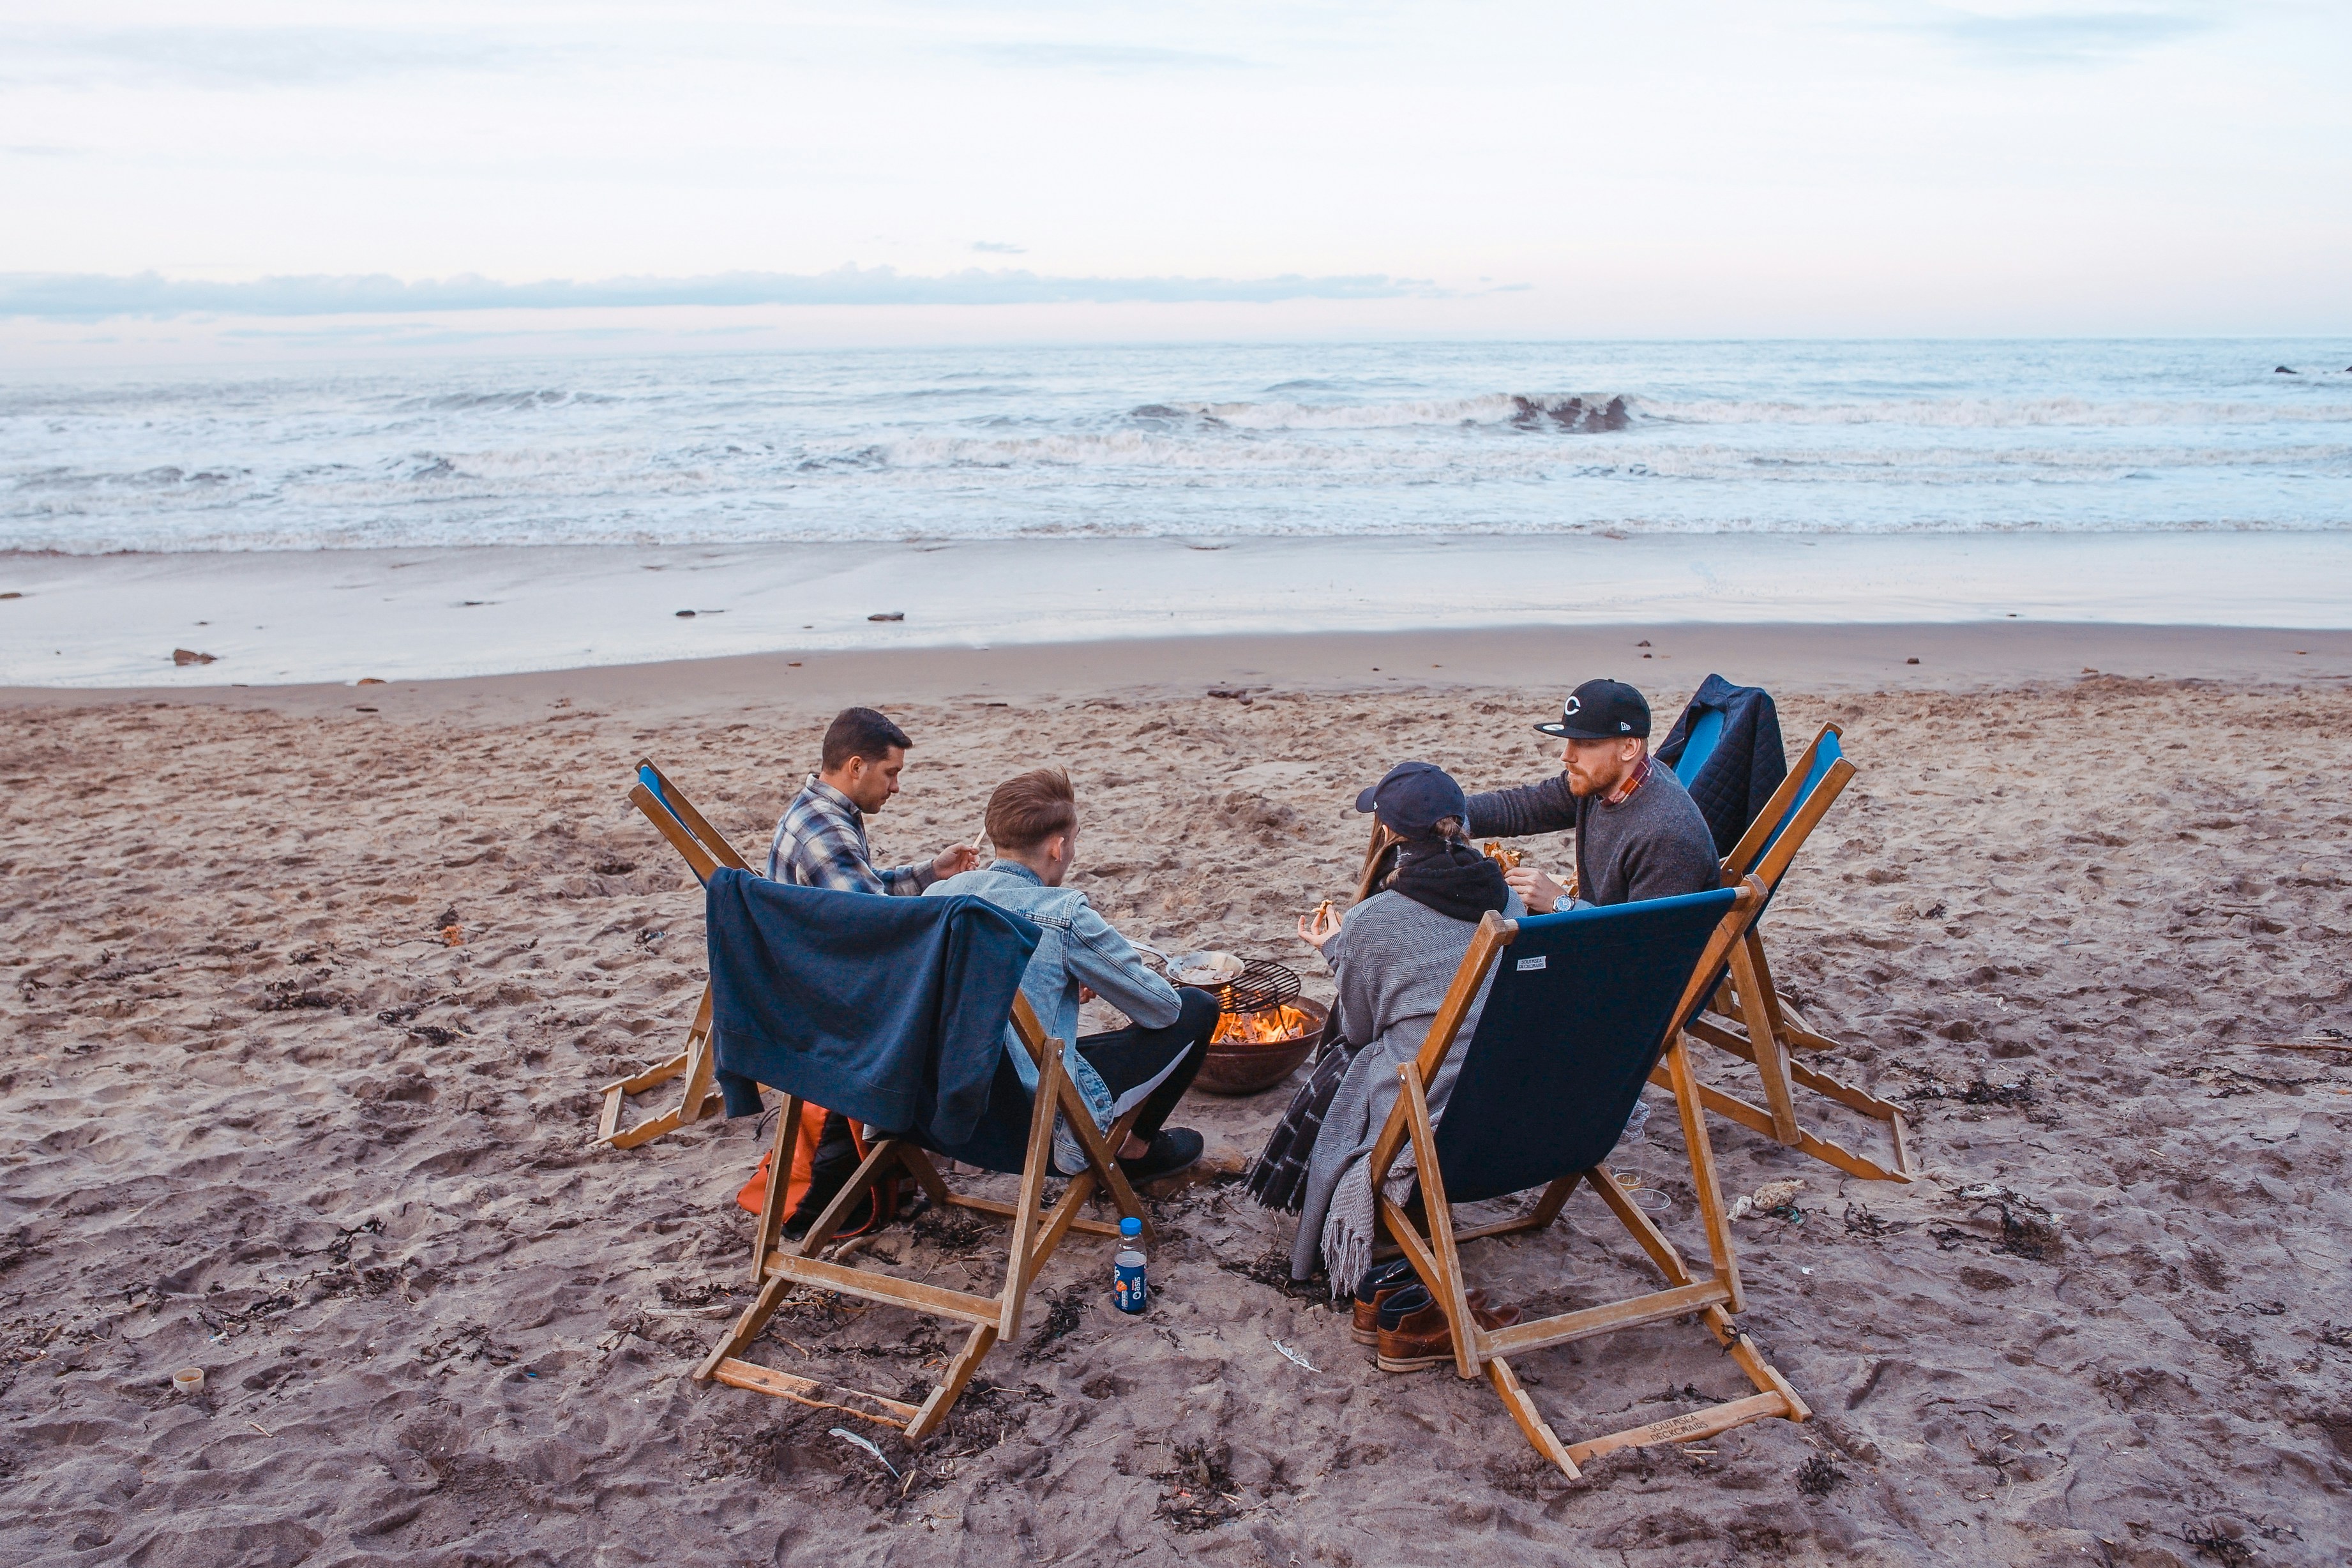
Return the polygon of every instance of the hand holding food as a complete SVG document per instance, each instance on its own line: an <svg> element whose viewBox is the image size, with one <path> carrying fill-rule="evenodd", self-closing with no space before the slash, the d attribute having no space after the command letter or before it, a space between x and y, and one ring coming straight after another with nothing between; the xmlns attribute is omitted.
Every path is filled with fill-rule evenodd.
<svg viewBox="0 0 2352 1568"><path fill-rule="evenodd" d="M1333 911L1332 901L1326 899L1311 916L1300 916L1297 925L1299 937L1319 952L1341 929L1341 919Z"/></svg>
<svg viewBox="0 0 2352 1568"><path fill-rule="evenodd" d="M1539 914L1551 913L1560 901L1574 899L1570 889L1564 888L1544 873L1532 868L1519 868L1506 871L1505 879L1507 885L1519 895L1530 912Z"/></svg>

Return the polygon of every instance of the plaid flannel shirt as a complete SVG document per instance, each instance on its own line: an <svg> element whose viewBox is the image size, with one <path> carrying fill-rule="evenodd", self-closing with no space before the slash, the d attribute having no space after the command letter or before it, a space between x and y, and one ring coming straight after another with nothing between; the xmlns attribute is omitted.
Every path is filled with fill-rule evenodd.
<svg viewBox="0 0 2352 1568"><path fill-rule="evenodd" d="M782 815L772 841L768 862L769 879L840 890L898 896L919 896L936 878L928 861L885 870L873 867L860 809L840 792L812 774Z"/></svg>

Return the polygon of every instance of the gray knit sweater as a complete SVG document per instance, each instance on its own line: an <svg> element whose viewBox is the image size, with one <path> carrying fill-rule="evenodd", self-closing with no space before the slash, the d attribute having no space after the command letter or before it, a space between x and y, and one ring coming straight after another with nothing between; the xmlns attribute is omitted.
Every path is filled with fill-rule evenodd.
<svg viewBox="0 0 2352 1568"><path fill-rule="evenodd" d="M1571 794L1565 773L1529 785L1469 795L1467 832L1471 837L1507 837L1558 831L1573 831L1579 897L1601 906L1706 891L1721 885L1720 864L1706 818L1670 768L1653 761L1647 779L1627 798L1613 805Z"/></svg>
<svg viewBox="0 0 2352 1568"><path fill-rule="evenodd" d="M1328 1226L1341 1181L1364 1160L1401 1091L1397 1068L1416 1058L1477 928L1474 922L1454 920L1388 889L1347 910L1340 931L1321 951L1338 980L1336 1024L1345 1039L1361 1043L1321 1124L1309 1157L1307 1185L1291 1258L1293 1279L1309 1279L1319 1258L1328 1267L1335 1297L1352 1291L1370 1257L1373 1238L1368 1184L1360 1179L1340 1226ZM1439 1121L1494 979L1490 973L1465 1016L1454 1047L1426 1091L1433 1121ZM1501 912L1507 920L1521 918L1528 911L1514 892ZM1327 1230L1341 1232L1339 1258L1328 1255Z"/></svg>

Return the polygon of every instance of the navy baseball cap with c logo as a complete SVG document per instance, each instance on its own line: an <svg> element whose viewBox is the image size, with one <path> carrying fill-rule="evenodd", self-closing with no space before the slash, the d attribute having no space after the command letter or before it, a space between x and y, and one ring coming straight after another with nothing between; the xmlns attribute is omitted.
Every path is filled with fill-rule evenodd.
<svg viewBox="0 0 2352 1568"><path fill-rule="evenodd" d="M1576 740L1647 739L1652 731L1652 716L1646 700L1635 688L1619 681L1604 679L1587 681L1577 688L1565 701L1561 721L1533 725L1538 731L1555 738Z"/></svg>

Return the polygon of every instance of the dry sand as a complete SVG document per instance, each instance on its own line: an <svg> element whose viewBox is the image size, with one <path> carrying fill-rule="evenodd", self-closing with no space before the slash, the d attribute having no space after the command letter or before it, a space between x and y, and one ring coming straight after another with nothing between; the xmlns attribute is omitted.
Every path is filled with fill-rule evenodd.
<svg viewBox="0 0 2352 1568"><path fill-rule="evenodd" d="M784 686L780 660L762 698L673 668L416 689L8 699L0 1173L0 1558L13 1563L1098 1562L1321 1564L1629 1562L2338 1563L2352 1518L2352 1301L2346 1296L2351 1052L2268 1048L2352 1026L2352 693L2318 679L2241 692L2104 676L1939 690L1922 674L1777 681L1791 742L1834 717L1862 774L1811 844L1767 925L1782 978L1843 1040L1851 1074L1915 1110L1921 1183L1860 1184L1717 1122L1727 1192L1801 1176L1803 1220L1742 1223L1748 1326L1819 1415L1598 1462L1580 1487L1538 1462L1483 1383L1380 1373L1315 1298L1268 1283L1288 1225L1215 1184L1163 1201L1151 1315L1118 1317L1100 1245L1074 1239L940 1440L918 1454L859 1422L685 1378L746 1293L751 1122L714 1122L626 1153L593 1146L593 1084L675 1048L700 984L699 895L624 795L633 758L651 752L747 853L761 847L837 692ZM1072 649L1020 696L976 695L970 664L902 666L892 707L922 743L876 847L900 859L968 835L994 781L1043 757L1070 764L1089 813L1080 881L1114 919L1160 942L1297 956L1293 914L1346 888L1364 829L1344 797L1402 754L1445 759L1475 785L1539 777L1552 679L1441 686L1454 672L1256 679L1248 700L1139 684L1135 666ZM1570 1435L1605 1430L1746 1388L1693 1325L1666 1324L1526 1359L1538 1400ZM756 1353L770 1363L892 1393L927 1373L945 1342L929 1320L815 1300L789 1310ZM1643 1283L1625 1237L1587 1196L1544 1238L1471 1247L1473 1276L1541 1310ZM980 1282L973 1237L926 1224L872 1247L948 1282ZM1286 1098L1191 1101L1178 1118L1251 1151ZM1664 1117L1617 1161L1675 1189L1680 1141ZM1639 665L1664 710L1717 661ZM2163 644L2176 676L2243 652L2182 634ZM1863 1139L1865 1124L1805 1103L1829 1135ZM898 1480L831 1427L877 1436ZM1696 1247L1685 1186L1668 1228ZM205 1391L175 1397L170 1373L194 1363Z"/></svg>

